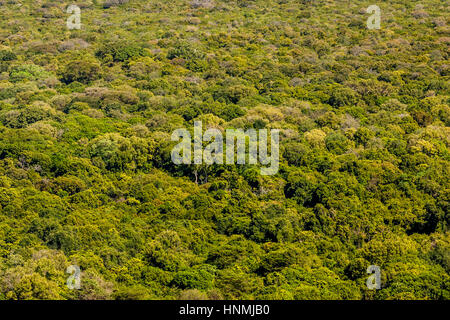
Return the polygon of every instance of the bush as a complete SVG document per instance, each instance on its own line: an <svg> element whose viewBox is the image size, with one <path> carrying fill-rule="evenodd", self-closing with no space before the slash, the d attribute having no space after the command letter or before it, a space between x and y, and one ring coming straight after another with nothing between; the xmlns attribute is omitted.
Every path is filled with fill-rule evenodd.
<svg viewBox="0 0 450 320"><path fill-rule="evenodd" d="M206 289L211 288L213 283L214 275L210 273L206 270L201 269L197 270L187 270L178 272L174 277L173 284L183 289Z"/></svg>
<svg viewBox="0 0 450 320"><path fill-rule="evenodd" d="M136 44L137 43L132 43L124 41L119 41L114 43L107 43L103 46L96 52L96 56L103 60L107 60L111 59L115 62L123 62L133 58L146 55L144 49Z"/></svg>
<svg viewBox="0 0 450 320"><path fill-rule="evenodd" d="M0 50L0 61L11 61L16 60L17 57L15 53L11 51L7 50Z"/></svg>
<svg viewBox="0 0 450 320"><path fill-rule="evenodd" d="M170 49L167 56L168 59L175 60L177 59L183 62L186 68L192 71L196 72L200 72L205 71L207 67L207 63L205 59L205 54L201 50L201 49L187 42L182 41L176 43L173 48Z"/></svg>
<svg viewBox="0 0 450 320"><path fill-rule="evenodd" d="M9 77L10 82L18 82L26 80L33 81L49 77L51 74L41 67L33 64L23 64L25 65L14 66L10 72Z"/></svg>
<svg viewBox="0 0 450 320"><path fill-rule="evenodd" d="M1 115L0 119L3 124L8 127L13 128L23 128L30 124L52 117L55 113L54 109L46 105L35 104L24 108L19 110L11 110Z"/></svg>
<svg viewBox="0 0 450 320"><path fill-rule="evenodd" d="M119 5L128 3L130 1L128 0L105 0L103 7L107 9L108 8L115 6L119 6Z"/></svg>
<svg viewBox="0 0 450 320"><path fill-rule="evenodd" d="M349 142L347 138L342 134L338 132L336 133L332 133L327 136L325 140L325 142L326 146L329 151L339 155L344 153L348 150L349 144Z"/></svg>
<svg viewBox="0 0 450 320"><path fill-rule="evenodd" d="M75 60L67 64L63 72L61 80L67 84L74 82L78 82L86 84L90 82L99 78L101 69L98 63L89 61Z"/></svg>

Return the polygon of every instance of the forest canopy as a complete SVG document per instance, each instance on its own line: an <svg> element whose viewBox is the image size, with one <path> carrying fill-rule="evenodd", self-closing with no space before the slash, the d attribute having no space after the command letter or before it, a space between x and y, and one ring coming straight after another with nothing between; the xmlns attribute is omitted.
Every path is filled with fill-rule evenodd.
<svg viewBox="0 0 450 320"><path fill-rule="evenodd" d="M367 29L368 8L373 1L284 0L84 0L75 2L81 13L81 29L67 29L69 1L0 1L0 239L0 300L20 299L450 299L450 153L450 33L448 3L438 0L410 1L380 1L381 29ZM202 121L204 128L280 129L280 165L276 176L262 176L257 165L175 165L171 160L171 133L178 128L192 128L195 121ZM368 290L366 269L373 264L381 268L381 290ZM72 264L81 268L81 289L71 290L67 285L67 267Z"/></svg>

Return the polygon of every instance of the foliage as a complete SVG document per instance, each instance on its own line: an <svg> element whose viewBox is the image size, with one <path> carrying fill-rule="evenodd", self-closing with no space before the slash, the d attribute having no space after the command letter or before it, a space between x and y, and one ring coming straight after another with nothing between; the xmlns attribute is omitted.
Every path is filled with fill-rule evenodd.
<svg viewBox="0 0 450 320"><path fill-rule="evenodd" d="M68 2L26 1L19 7L16 1L0 1L0 234L0 299L421 299L450 299L450 210L449 205L450 145L449 27L445 1L425 0L418 3L404 0L380 2L382 17L380 30L366 29L368 1L223 0L167 1L132 0L81 1L81 30L66 28ZM223 131L228 128L280 129L280 170L276 176L262 176L254 165L203 165L175 166L171 160L171 134L176 128L191 128L196 120ZM366 287L367 266L378 265L382 272L382 290L371 291ZM68 265L81 267L81 290L69 290L66 285Z"/></svg>

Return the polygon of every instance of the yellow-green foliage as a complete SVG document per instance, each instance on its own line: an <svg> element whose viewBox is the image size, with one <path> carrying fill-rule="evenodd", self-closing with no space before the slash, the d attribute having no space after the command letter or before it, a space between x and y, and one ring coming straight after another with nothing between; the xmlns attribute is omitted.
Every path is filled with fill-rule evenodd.
<svg viewBox="0 0 450 320"><path fill-rule="evenodd" d="M446 1L381 1L381 30L368 30L366 9L374 1L222 0L87 0L74 2L81 8L81 30L66 28L68 2L64 1L0 1L0 299L450 299L449 170L450 103L449 94L449 18ZM255 165L174 166L170 157L172 132L201 120L206 127L225 128L281 128L281 168L276 176L261 176ZM371 291L366 288L367 266L378 265L382 272L382 290ZM81 266L81 290L69 290L66 285L68 265Z"/></svg>

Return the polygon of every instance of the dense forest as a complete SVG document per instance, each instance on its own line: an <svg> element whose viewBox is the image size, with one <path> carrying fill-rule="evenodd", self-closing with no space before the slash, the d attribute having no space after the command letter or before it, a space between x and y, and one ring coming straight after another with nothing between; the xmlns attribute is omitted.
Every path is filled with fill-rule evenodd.
<svg viewBox="0 0 450 320"><path fill-rule="evenodd" d="M446 0L335 1L323 0L81 0L0 0L0 300L13 299L450 299L450 153L450 5ZM280 166L276 176L260 175L259 165L175 165L171 160L171 133L178 128L192 128L194 121L202 121L204 128L280 129ZM381 290L369 290L366 284L370 264L381 267ZM368 6L375 4L381 8L381 29L367 28ZM81 267L81 288L71 290L66 283L70 264ZM69 29L67 7L73 4L81 9L81 29Z"/></svg>

